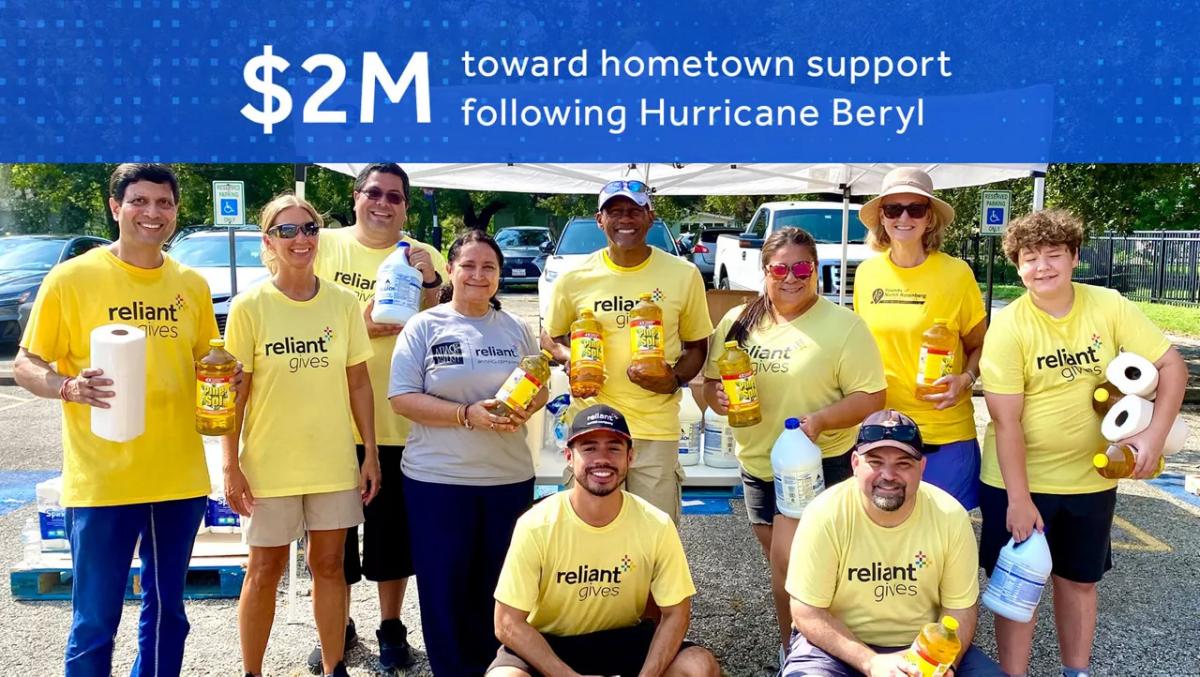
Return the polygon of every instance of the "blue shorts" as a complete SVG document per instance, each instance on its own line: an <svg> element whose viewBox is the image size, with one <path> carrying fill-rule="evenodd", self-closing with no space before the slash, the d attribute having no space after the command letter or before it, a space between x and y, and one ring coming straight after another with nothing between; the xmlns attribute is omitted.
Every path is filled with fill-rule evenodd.
<svg viewBox="0 0 1200 677"><path fill-rule="evenodd" d="M921 480L942 489L957 499L964 508L969 511L979 506L979 495L981 460L980 448L977 439L972 439L939 445L925 444L927 464Z"/></svg>

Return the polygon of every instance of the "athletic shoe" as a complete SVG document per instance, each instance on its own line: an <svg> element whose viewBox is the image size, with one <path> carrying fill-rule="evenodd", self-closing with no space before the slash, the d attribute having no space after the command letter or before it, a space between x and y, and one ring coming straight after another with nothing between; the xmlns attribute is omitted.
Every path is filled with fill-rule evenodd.
<svg viewBox="0 0 1200 677"><path fill-rule="evenodd" d="M397 670L409 666L412 661L409 644L407 640L407 629L399 619L390 619L382 622L376 634L380 649L380 664L386 670Z"/></svg>
<svg viewBox="0 0 1200 677"><path fill-rule="evenodd" d="M322 674L322 656L319 642L310 653L306 661L309 672L314 675L318 675ZM357 634L355 624L352 618L350 618L346 628L344 647L344 655L359 644L359 638Z"/></svg>

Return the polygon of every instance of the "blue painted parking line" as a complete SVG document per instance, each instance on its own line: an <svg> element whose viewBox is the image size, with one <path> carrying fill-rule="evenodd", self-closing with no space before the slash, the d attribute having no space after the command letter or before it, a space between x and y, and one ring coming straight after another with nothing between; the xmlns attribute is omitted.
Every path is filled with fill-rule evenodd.
<svg viewBox="0 0 1200 677"><path fill-rule="evenodd" d="M1200 507L1200 496L1190 493L1185 490L1185 478L1183 475L1171 473L1165 473L1154 479L1147 482L1169 494L1194 506Z"/></svg>
<svg viewBox="0 0 1200 677"><path fill-rule="evenodd" d="M0 516L18 509L35 500L35 490L36 484L57 475L59 471L0 471Z"/></svg>

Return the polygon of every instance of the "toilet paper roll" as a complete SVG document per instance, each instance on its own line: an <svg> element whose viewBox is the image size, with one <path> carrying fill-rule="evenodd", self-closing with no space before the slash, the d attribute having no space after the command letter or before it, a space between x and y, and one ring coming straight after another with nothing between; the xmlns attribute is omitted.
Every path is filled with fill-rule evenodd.
<svg viewBox="0 0 1200 677"><path fill-rule="evenodd" d="M91 367L103 370L103 377L112 379L114 396L105 400L111 406L107 409L91 407L91 430L96 436L119 443L131 440L144 433L145 423L146 364L146 337L144 332L136 327L120 324L109 324L94 329L90 335L91 357Z"/></svg>
<svg viewBox="0 0 1200 677"><path fill-rule="evenodd" d="M1173 423L1164 443L1163 452L1164 455L1173 454L1183 449L1185 445L1190 432L1189 427L1184 421L1182 416L1177 416Z"/></svg>
<svg viewBox="0 0 1200 677"><path fill-rule="evenodd" d="M1158 371L1150 361L1139 355L1128 352L1121 352L1109 364L1106 370L1106 378L1125 395L1135 395L1142 398L1152 400L1158 384Z"/></svg>
<svg viewBox="0 0 1200 677"><path fill-rule="evenodd" d="M1101 433L1109 441L1114 443L1139 433L1148 427L1151 421L1153 412L1153 404L1144 398L1132 395L1127 395L1119 400L1108 412L1101 423Z"/></svg>

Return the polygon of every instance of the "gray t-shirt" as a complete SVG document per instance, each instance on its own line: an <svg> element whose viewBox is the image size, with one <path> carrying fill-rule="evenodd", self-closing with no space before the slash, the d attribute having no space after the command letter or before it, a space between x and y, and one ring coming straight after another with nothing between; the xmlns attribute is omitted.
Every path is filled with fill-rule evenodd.
<svg viewBox="0 0 1200 677"><path fill-rule="evenodd" d="M453 310L450 304L443 304L414 315L399 334L393 354L388 397L412 393L424 393L457 403L471 403L493 397L523 357L538 352L538 345L526 323L507 312L492 310L480 318L467 317ZM429 426L413 421L403 456L402 471L408 477L422 482L482 486L508 484L529 480L534 474L532 456L522 429L508 434L486 429L468 430L460 426Z"/></svg>

